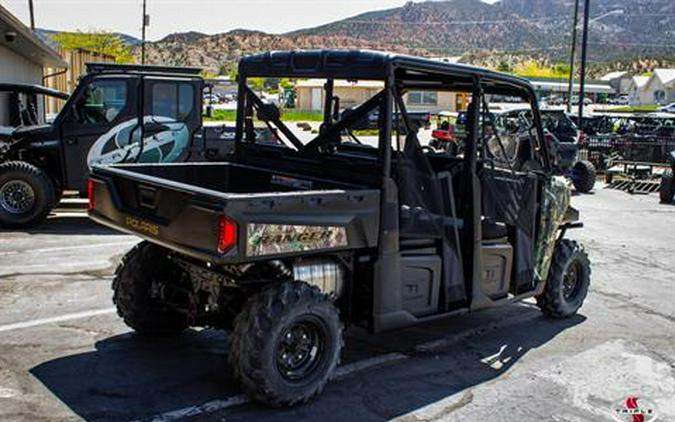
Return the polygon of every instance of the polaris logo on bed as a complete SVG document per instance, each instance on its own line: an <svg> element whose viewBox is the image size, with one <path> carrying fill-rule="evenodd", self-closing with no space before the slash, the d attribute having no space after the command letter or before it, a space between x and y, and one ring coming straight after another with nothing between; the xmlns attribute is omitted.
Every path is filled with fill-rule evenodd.
<svg viewBox="0 0 675 422"><path fill-rule="evenodd" d="M247 256L257 256L277 254L346 247L348 243L345 227L284 225L262 224L251 223L247 228Z"/></svg>
<svg viewBox="0 0 675 422"><path fill-rule="evenodd" d="M159 236L159 226L155 224L144 221L128 216L126 216L125 221L125 225L133 230L147 234L155 236Z"/></svg>

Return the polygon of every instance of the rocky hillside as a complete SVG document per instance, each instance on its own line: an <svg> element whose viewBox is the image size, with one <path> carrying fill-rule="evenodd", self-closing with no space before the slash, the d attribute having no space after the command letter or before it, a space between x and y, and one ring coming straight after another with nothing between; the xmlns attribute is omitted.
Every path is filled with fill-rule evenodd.
<svg viewBox="0 0 675 422"><path fill-rule="evenodd" d="M195 33L183 34L173 34L157 42L148 43L146 49L146 56L149 63L202 67L213 73L224 73L225 69L244 55L262 51L273 50L328 48L358 48L386 50L409 54L427 54L427 52L414 47L398 46L384 41L359 39L343 35L332 35L326 36L310 34L302 35L275 35L254 31L235 30L227 33L209 36ZM135 52L140 55L138 47Z"/></svg>
<svg viewBox="0 0 675 422"><path fill-rule="evenodd" d="M426 49L440 54L455 55L477 50L542 52L551 57L564 57L569 48L571 23L573 12L574 0L502 0L494 4L488 4L478 0L453 0L433 2L409 3L400 8L367 13L348 19L314 28L298 31L293 34L338 35L349 34L355 38L387 40L396 44ZM606 60L627 55L661 53L667 50L675 54L675 0L593 0L590 16L597 17L609 12L622 10L622 14L611 15L594 23L591 29L591 55L598 60Z"/></svg>
<svg viewBox="0 0 675 422"><path fill-rule="evenodd" d="M366 13L347 19L321 26L279 35L240 30L214 35L207 35L194 32L170 35L162 40L148 44L148 59L154 63L200 66L216 73L243 55L269 49L342 48L370 48L432 56L466 55L470 57L535 56L551 61L565 61L571 40L569 36L574 0L504 0L491 4L476 0L451 0L443 1L409 2L402 7ZM623 14L614 14L592 24L589 55L593 63L637 58L642 61L655 57L674 57L675 51L675 0L593 0L591 16L596 17L612 11L622 10Z"/></svg>

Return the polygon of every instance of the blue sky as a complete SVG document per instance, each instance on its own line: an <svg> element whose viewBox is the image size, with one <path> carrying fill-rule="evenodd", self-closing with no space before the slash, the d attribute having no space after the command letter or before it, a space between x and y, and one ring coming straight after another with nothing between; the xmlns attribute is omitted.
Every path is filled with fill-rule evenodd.
<svg viewBox="0 0 675 422"><path fill-rule="evenodd" d="M173 32L196 31L207 33L217 33L239 28L260 30L273 33L281 33L301 28L314 26L373 10L397 7L405 4L404 0L147 0L151 23L148 29L148 39L155 40ZM142 0L34 0L37 26L56 30L102 30L117 31L140 37L141 8ZM6 8L28 24L28 0L0 0L0 4Z"/></svg>

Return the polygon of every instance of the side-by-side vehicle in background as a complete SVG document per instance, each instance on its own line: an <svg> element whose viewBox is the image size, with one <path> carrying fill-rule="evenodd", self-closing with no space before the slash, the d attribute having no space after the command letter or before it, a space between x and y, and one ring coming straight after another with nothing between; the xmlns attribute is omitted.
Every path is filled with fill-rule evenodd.
<svg viewBox="0 0 675 422"><path fill-rule="evenodd" d="M254 399L277 407L303 403L320 392L338 367L346 324L357 324L378 332L534 297L544 314L557 319L573 316L582 305L590 284L590 262L582 245L565 237L566 230L581 227L578 212L570 206L570 183L553 173L534 90L524 79L481 69L406 56L367 51L326 50L265 53L244 58L239 64L239 90L234 154L225 162L207 163L94 165L89 183L91 219L145 239L123 258L113 282L114 302L122 319L139 334L176 334L195 326L231 329L230 360L243 389ZM474 98L466 121L466 141L463 153L455 156L421 146L403 100L405 93L424 90L459 92ZM263 101L248 85L249 77L324 78L324 119L318 134L310 134L286 123L278 106ZM531 105L532 121L508 140L502 139L489 115L488 95L516 96ZM345 115L333 109L339 101L333 88L336 81L384 81L383 89ZM376 142L366 142L352 127L374 112L379 116ZM257 127L270 127L280 135L282 146L260 143Z"/></svg>
<svg viewBox="0 0 675 422"><path fill-rule="evenodd" d="M19 94L11 100L17 110L10 126L0 128L0 228L26 228L41 223L58 202L64 189L85 192L91 165L124 162L166 162L185 161L191 158L202 160L222 158L232 146L233 132L221 127L202 128L202 94L206 85L199 75L201 69L189 68L106 64L88 64L87 72L70 98L64 94L41 87L3 87L13 92L55 96L68 101L51 124L40 118L36 101L22 101Z"/></svg>

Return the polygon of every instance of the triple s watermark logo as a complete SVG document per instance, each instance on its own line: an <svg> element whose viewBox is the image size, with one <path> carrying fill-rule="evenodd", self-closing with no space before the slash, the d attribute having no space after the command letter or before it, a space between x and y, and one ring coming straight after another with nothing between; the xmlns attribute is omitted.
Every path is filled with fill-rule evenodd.
<svg viewBox="0 0 675 422"><path fill-rule="evenodd" d="M645 398L634 396L630 396L617 402L612 406L612 417L618 422L651 422L657 420L657 413L654 403Z"/></svg>

